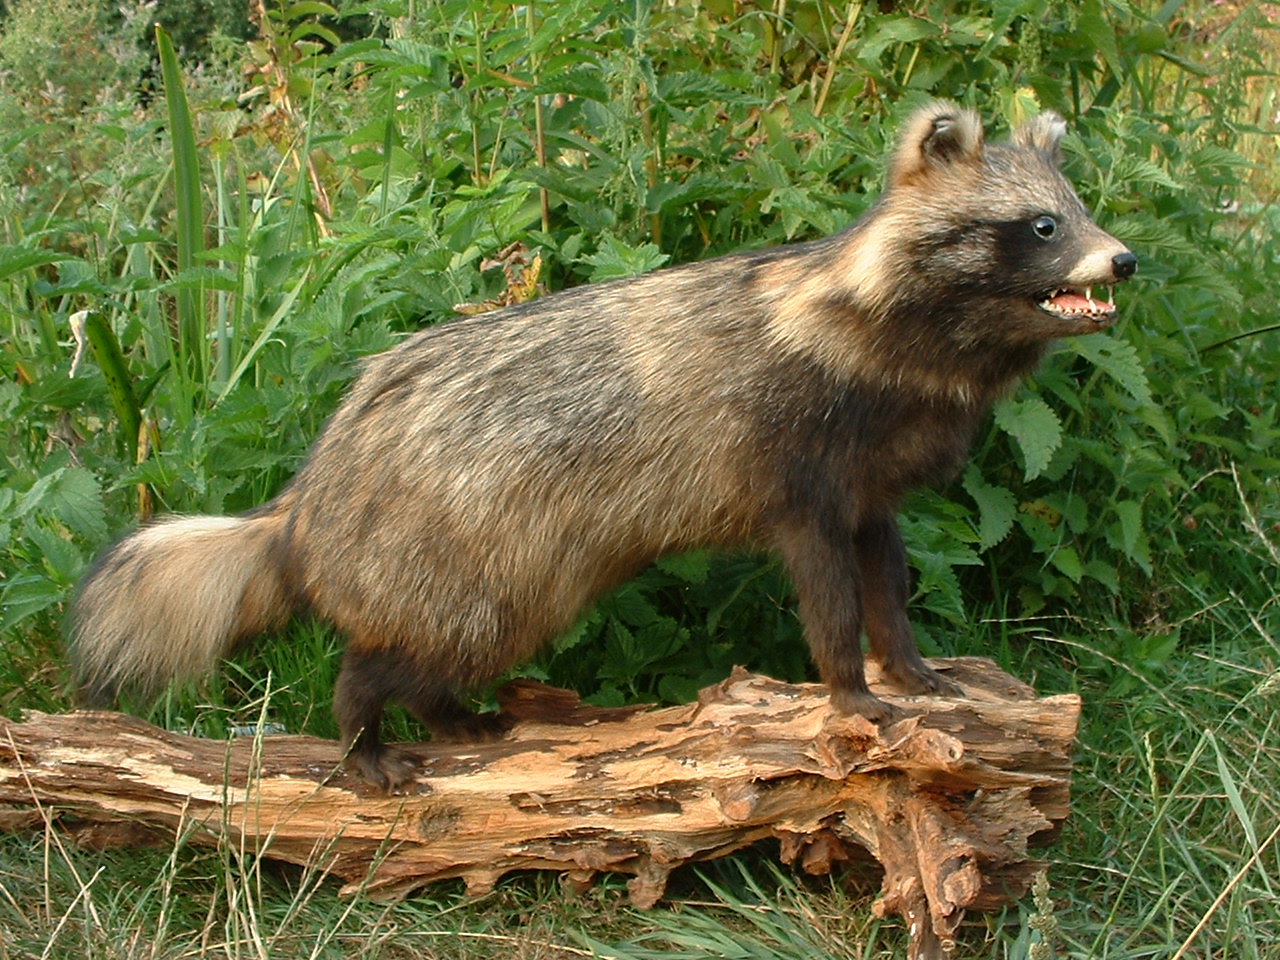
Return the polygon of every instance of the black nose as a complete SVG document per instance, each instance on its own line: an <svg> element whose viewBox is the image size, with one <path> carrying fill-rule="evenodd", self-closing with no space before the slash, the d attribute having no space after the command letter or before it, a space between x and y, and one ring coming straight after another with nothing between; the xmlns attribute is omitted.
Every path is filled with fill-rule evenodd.
<svg viewBox="0 0 1280 960"><path fill-rule="evenodd" d="M1137 266L1137 257L1131 252L1126 252L1115 255L1112 259L1113 274L1118 279L1125 279L1132 276L1136 272Z"/></svg>

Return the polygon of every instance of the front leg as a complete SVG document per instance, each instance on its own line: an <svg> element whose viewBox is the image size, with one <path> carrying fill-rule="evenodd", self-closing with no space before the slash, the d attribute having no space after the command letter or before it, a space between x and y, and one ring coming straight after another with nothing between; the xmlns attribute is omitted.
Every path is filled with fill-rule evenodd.
<svg viewBox="0 0 1280 960"><path fill-rule="evenodd" d="M918 650L907 614L909 579L906 551L895 519L891 515L864 520L856 530L853 540L862 590L864 624L872 657L879 663L887 679L905 692L913 694L934 693L946 696L963 696L963 691L924 662Z"/></svg>
<svg viewBox="0 0 1280 960"><path fill-rule="evenodd" d="M778 545L797 594L800 615L811 654L823 681L829 687L832 708L842 714L857 714L876 722L892 718L893 709L869 691L866 683L861 643L863 621L861 585L853 536L850 532L832 523L793 523L779 532Z"/></svg>

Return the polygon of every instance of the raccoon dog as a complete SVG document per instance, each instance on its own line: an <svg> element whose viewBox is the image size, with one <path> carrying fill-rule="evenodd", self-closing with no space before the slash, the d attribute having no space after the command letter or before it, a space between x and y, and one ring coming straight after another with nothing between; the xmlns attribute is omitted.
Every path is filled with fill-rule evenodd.
<svg viewBox="0 0 1280 960"><path fill-rule="evenodd" d="M953 475L992 402L1036 365L1050 340L1105 328L1116 312L1090 293L1133 275L1135 255L1094 224L1058 168L1064 121L1046 112L1014 131L1010 143L986 144L975 114L941 101L912 114L892 154L885 193L853 227L827 239L728 256L632 279L583 287L514 307L425 329L369 363L291 483L276 499L240 517L182 517L142 528L104 553L83 581L73 608L71 659L88 702L107 703L121 687L152 693L173 678L206 675L238 640L281 626L294 612L309 611L334 623L348 638L333 703L350 765L371 783L392 790L412 778L412 759L378 739L384 702L398 700L439 735L476 736L502 727L502 720L468 713L458 695L529 657L596 598L664 554L696 548L753 545L778 552L790 570L809 646L836 710L882 720L890 709L865 686L861 634L889 680L908 693L959 694L917 652L906 614L909 572L894 515L906 490Z"/></svg>

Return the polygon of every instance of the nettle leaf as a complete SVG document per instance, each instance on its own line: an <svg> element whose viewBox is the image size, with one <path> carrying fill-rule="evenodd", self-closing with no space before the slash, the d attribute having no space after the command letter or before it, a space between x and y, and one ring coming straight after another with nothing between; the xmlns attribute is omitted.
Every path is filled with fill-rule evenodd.
<svg viewBox="0 0 1280 960"><path fill-rule="evenodd" d="M1053 566L1066 576L1074 583L1080 583L1086 571L1075 547L1065 546L1054 551L1050 558Z"/></svg>
<svg viewBox="0 0 1280 960"><path fill-rule="evenodd" d="M916 44L923 40L934 38L941 33L941 29L935 24L920 18L905 15L901 16L876 17L873 29L858 43L856 57L868 63L876 61L887 48L895 44Z"/></svg>
<svg viewBox="0 0 1280 960"><path fill-rule="evenodd" d="M65 588L47 576L39 575L12 577L7 579L0 594L4 604L0 613L0 630L7 630L27 617L49 608L65 599Z"/></svg>
<svg viewBox="0 0 1280 960"><path fill-rule="evenodd" d="M664 572L678 578L686 583L696 585L706 583L710 570L710 554L706 551L696 551L687 553L671 555L656 560L656 566Z"/></svg>
<svg viewBox="0 0 1280 960"><path fill-rule="evenodd" d="M1121 544L1125 555L1137 564L1149 576L1152 572L1150 544L1142 523L1142 508L1140 502L1129 499L1116 502L1113 506L1120 524Z"/></svg>
<svg viewBox="0 0 1280 960"><path fill-rule="evenodd" d="M1185 190L1185 185L1175 180L1167 171L1148 160L1140 157L1127 154L1117 158L1114 169L1114 175L1121 183L1132 184L1154 184L1172 190Z"/></svg>
<svg viewBox="0 0 1280 960"><path fill-rule="evenodd" d="M970 463L963 478L963 488L973 498L979 509L979 520L977 526L979 542L979 551L985 551L1005 538L1015 523L1018 502L1012 492L1003 487L987 484L983 479L976 465Z"/></svg>
<svg viewBox="0 0 1280 960"><path fill-rule="evenodd" d="M632 247L619 240L611 234L605 233L595 254L583 257L583 261L595 267L590 276L591 282L641 275L662 266L669 258L653 243L645 243Z"/></svg>
<svg viewBox="0 0 1280 960"><path fill-rule="evenodd" d="M1117 239L1129 246L1146 247L1160 251L1166 255L1176 253L1195 258L1201 251L1176 228L1165 221L1144 213L1133 213L1112 220L1107 223L1107 231Z"/></svg>
<svg viewBox="0 0 1280 960"><path fill-rule="evenodd" d="M72 531L94 541L104 541L108 534L105 511L98 482L92 472L82 467L71 467L66 469L55 488L54 498L50 504L51 512Z"/></svg>
<svg viewBox="0 0 1280 960"><path fill-rule="evenodd" d="M745 94L726 84L717 77L697 72L678 72L659 76L656 94L659 99L673 107L697 107L709 102L726 103L754 103L761 102L758 97Z"/></svg>
<svg viewBox="0 0 1280 960"><path fill-rule="evenodd" d="M1119 596L1120 590L1118 572L1114 566L1102 560L1094 559L1085 564L1084 569L1085 575L1100 583L1114 596Z"/></svg>
<svg viewBox="0 0 1280 960"><path fill-rule="evenodd" d="M963 622L965 615L963 596L954 567L981 565L981 559L971 547L943 527L931 522L904 514L900 519L900 526L912 567L918 572L912 602L919 602L932 611L954 622Z"/></svg>
<svg viewBox="0 0 1280 960"><path fill-rule="evenodd" d="M31 249L15 246L0 246L0 279L40 266L64 262L74 259L69 255L42 249Z"/></svg>
<svg viewBox="0 0 1280 960"><path fill-rule="evenodd" d="M1062 441L1061 422L1052 409L1039 396L1030 396L1023 399L1006 398L997 404L994 411L996 425L1015 439L1023 455L1025 466L1025 480L1031 480L1043 473Z"/></svg>
<svg viewBox="0 0 1280 960"><path fill-rule="evenodd" d="M1213 167L1230 168L1237 168L1243 171L1251 167L1250 160L1237 151L1211 144L1198 149L1187 158L1187 167L1197 172L1201 172Z"/></svg>
<svg viewBox="0 0 1280 960"><path fill-rule="evenodd" d="M593 606L588 612L581 617L568 631L556 638L553 644L553 651L558 654L577 646L585 641L595 638L600 631L605 619L598 606Z"/></svg>
<svg viewBox="0 0 1280 960"><path fill-rule="evenodd" d="M70 586L84 569L86 559L83 552L76 547L72 542L53 530L47 529L29 520L24 526L23 533L25 537L39 552L44 572L48 574L52 582L65 589Z"/></svg>
<svg viewBox="0 0 1280 960"><path fill-rule="evenodd" d="M601 600L600 605L605 614L613 616L630 627L637 628L647 627L662 618L646 594L639 582L631 581L618 588Z"/></svg>
<svg viewBox="0 0 1280 960"><path fill-rule="evenodd" d="M21 517L36 513L50 515L74 532L91 540L104 541L108 535L105 511L98 482L91 471L82 467L63 467L42 477L18 498L16 515Z"/></svg>
<svg viewBox="0 0 1280 960"><path fill-rule="evenodd" d="M1152 396L1149 381L1136 348L1128 341L1118 337L1091 335L1071 338L1067 342L1070 349L1105 372L1144 406L1151 404Z"/></svg>

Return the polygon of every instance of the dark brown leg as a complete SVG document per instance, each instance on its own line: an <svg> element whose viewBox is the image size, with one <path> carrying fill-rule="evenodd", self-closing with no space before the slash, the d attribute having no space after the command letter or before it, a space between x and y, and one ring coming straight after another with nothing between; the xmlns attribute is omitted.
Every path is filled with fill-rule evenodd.
<svg viewBox="0 0 1280 960"><path fill-rule="evenodd" d="M496 737L510 727L507 718L497 714L479 715L469 712L458 699L455 684L408 651L399 648L366 650L354 645L347 650L335 688L333 708L343 743L348 752L347 764L371 784L391 793L415 778L416 763L411 753L381 743L379 730L384 704L391 699L401 703L438 737L472 740Z"/></svg>
<svg viewBox="0 0 1280 960"><path fill-rule="evenodd" d="M909 694L937 693L949 696L963 696L962 690L925 663L920 654L907 615L909 580L906 551L894 517L884 517L863 522L854 535L854 547L861 579L863 616L871 655L881 666L887 679Z"/></svg>
<svg viewBox="0 0 1280 960"><path fill-rule="evenodd" d="M838 524L824 523L790 528L781 534L779 545L798 596L800 614L811 653L823 680L830 687L832 707L841 714L858 714L874 721L889 719L893 709L870 692L866 684L861 645L862 619L862 589L852 537L835 535Z"/></svg>

